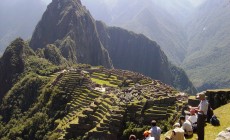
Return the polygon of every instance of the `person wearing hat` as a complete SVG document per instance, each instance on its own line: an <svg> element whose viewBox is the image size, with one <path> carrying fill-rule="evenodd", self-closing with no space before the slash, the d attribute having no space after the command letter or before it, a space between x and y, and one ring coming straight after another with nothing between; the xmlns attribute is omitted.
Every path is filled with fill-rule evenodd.
<svg viewBox="0 0 230 140"><path fill-rule="evenodd" d="M198 94L197 99L198 97L200 101L200 105L199 103L198 107L191 107L190 105L190 109L195 109L195 111L196 111L198 115L197 124L197 130L198 140L204 140L204 129L206 117L208 109L208 105L209 105L208 101L206 99L205 94L206 93L202 92Z"/></svg>
<svg viewBox="0 0 230 140"><path fill-rule="evenodd" d="M151 136L155 138L155 140L160 140L161 132L160 126L159 128L156 124L156 122L157 121L153 120L151 122L151 129L149 131L151 132Z"/></svg>
<svg viewBox="0 0 230 140"><path fill-rule="evenodd" d="M145 138L144 140L155 140L155 138L153 137L151 137L151 131L147 130L146 131L145 130L143 134Z"/></svg>
<svg viewBox="0 0 230 140"><path fill-rule="evenodd" d="M180 117L180 122L182 125L182 127L181 127L184 131L185 137L192 137L193 133L192 125L190 121L185 119L185 117L183 116Z"/></svg>
<svg viewBox="0 0 230 140"><path fill-rule="evenodd" d="M132 134L129 136L129 140L136 140L136 136Z"/></svg>
<svg viewBox="0 0 230 140"><path fill-rule="evenodd" d="M166 137L165 140L185 140L184 134L184 130L181 128L179 123L175 123L173 126L174 128L170 137Z"/></svg>

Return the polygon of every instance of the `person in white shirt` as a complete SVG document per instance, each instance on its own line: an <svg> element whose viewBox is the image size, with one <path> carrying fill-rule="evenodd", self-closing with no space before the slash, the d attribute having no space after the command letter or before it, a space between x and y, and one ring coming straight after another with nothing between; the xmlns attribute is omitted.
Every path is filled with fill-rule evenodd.
<svg viewBox="0 0 230 140"><path fill-rule="evenodd" d="M156 122L157 121L153 120L151 122L151 129L149 131L151 132L151 136L155 138L155 140L160 140L161 133L161 129L157 126L156 127Z"/></svg>
<svg viewBox="0 0 230 140"><path fill-rule="evenodd" d="M198 120L197 114L196 114L194 109L191 109L190 112L190 117L189 115L188 119L191 123L192 124L193 132L196 132L197 128L197 118Z"/></svg>
<svg viewBox="0 0 230 140"><path fill-rule="evenodd" d="M199 93L197 97L198 97L200 101L200 105L199 103L198 107L191 107L190 105L190 109L195 109L196 111L197 113L198 111L197 129L198 140L204 140L204 130L205 122L207 114L208 108L209 103L208 102L206 99L205 94L206 93L203 92Z"/></svg>
<svg viewBox="0 0 230 140"><path fill-rule="evenodd" d="M151 137L151 131L147 130L143 132L145 133L143 134L145 138L145 140L155 140L155 138L153 137Z"/></svg>
<svg viewBox="0 0 230 140"><path fill-rule="evenodd" d="M192 137L193 133L192 125L191 125L190 121L184 119L186 118L183 116L180 117L180 122L182 126L181 128L185 131L184 135L185 133L185 137Z"/></svg>
<svg viewBox="0 0 230 140"><path fill-rule="evenodd" d="M194 109L191 109L190 112L190 117L189 115L188 119L192 124L196 124L197 122L197 116Z"/></svg>

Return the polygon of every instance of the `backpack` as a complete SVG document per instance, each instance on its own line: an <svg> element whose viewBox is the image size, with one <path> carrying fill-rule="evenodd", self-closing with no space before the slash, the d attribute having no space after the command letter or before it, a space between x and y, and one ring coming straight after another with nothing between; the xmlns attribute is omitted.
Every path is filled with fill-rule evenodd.
<svg viewBox="0 0 230 140"><path fill-rule="evenodd" d="M210 120L210 123L214 126L219 126L220 125L220 121L218 119L215 115L213 115Z"/></svg>

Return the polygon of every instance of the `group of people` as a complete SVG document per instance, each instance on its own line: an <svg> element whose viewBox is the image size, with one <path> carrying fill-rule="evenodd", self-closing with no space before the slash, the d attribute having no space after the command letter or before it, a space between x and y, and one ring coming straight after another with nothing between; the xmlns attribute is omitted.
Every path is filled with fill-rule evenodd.
<svg viewBox="0 0 230 140"><path fill-rule="evenodd" d="M198 140L204 140L204 131L205 123L207 115L209 105L208 101L207 101L204 93L199 93L197 97L200 100L200 104L196 107L189 106L190 111L190 115L188 117L182 116L180 117L179 122L180 123L176 123L173 125L174 129L172 131L171 135L166 137L165 139L168 140L185 140L186 137L191 137L193 136L193 132L196 131L198 136ZM144 132L143 134L145 138L145 140L160 140L161 133L161 129L156 125L156 121L154 119L151 123L151 129ZM135 135L130 135L129 140L136 140L136 139Z"/></svg>
<svg viewBox="0 0 230 140"><path fill-rule="evenodd" d="M189 117L187 117L181 116L179 122L181 123L178 123L174 124L175 129L172 131L172 135L171 136L166 138L168 140L184 140L186 136L187 137L192 137L194 131L195 132L196 132L198 136L198 140L204 140L204 129L208 111L209 105L208 101L206 100L205 93L203 92L198 94L197 98L199 98L200 102L198 106L196 107L189 106L190 112L190 113Z"/></svg>
<svg viewBox="0 0 230 140"><path fill-rule="evenodd" d="M144 140L160 140L161 132L160 126L159 128L156 124L156 122L157 121L153 120L151 122L151 129L149 130L144 131L143 136L144 136ZM137 140L135 135L130 135L129 140Z"/></svg>

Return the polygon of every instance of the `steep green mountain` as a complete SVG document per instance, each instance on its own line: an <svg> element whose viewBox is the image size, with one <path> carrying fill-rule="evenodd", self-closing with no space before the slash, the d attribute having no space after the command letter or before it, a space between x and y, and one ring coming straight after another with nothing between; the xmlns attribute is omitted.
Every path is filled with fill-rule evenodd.
<svg viewBox="0 0 230 140"><path fill-rule="evenodd" d="M113 64L115 68L129 70L139 72L156 79L160 80L165 83L173 86L184 91L186 91L192 94L196 92L196 90L191 83L187 77L185 72L181 69L180 69L168 62L166 55L162 51L159 46L156 42L152 41L143 35L141 34L137 34L128 31L121 28L115 27L108 27L101 22L97 22L97 29L102 43L108 51L112 60Z"/></svg>
<svg viewBox="0 0 230 140"><path fill-rule="evenodd" d="M189 45L187 51L187 56L183 63L183 66L194 84L199 90L202 90L212 88L223 88L230 87L230 78L229 74L230 70L230 62L229 64L230 59L229 55L230 51L230 38L228 34L230 31L229 25L230 27L230 14L229 7L230 9L230 4L228 0L218 1L213 0L209 0L202 4L198 9L194 16L191 20L188 25L188 33Z"/></svg>
<svg viewBox="0 0 230 140"><path fill-rule="evenodd" d="M169 123L173 123L179 116L181 107L183 106L183 102L177 100L179 92L173 88L159 81L154 80L141 74L123 70L109 69L80 64L76 65L67 64L64 62L60 65L53 65L58 61L52 61L61 59L64 57L58 57L59 52L53 47L48 47L50 53L49 58L45 59L45 49L35 52L27 46L29 44L21 39L16 39L7 49L0 61L1 62L0 69L3 69L7 63L12 68L21 66L20 71L9 73L14 76L14 84L7 86L6 93L1 97L0 110L0 135L1 139L22 139L26 140L37 139L99 139L126 140L130 134L135 132L139 138L145 129L149 129L149 122L153 119L157 119L164 132L169 129ZM12 76L9 78L4 78L3 81L10 80ZM1 88L7 85L3 83L4 86L0 86Z"/></svg>
<svg viewBox="0 0 230 140"><path fill-rule="evenodd" d="M0 56L4 51L11 41L20 36L20 37L24 39L28 39L30 38L35 27L37 23L41 17L43 12L45 11L46 5L40 0L15 0L11 1L7 0L1 0L0 9L0 21L1 19L0 28Z"/></svg>
<svg viewBox="0 0 230 140"><path fill-rule="evenodd" d="M103 46L99 40L94 20L86 9L86 8L82 6L80 0L74 0L62 1L54 0L48 7L43 15L41 20L36 27L34 33L30 42L30 46L35 50L39 48L44 48L47 44L52 44L58 47L65 58L74 62L81 63L85 63L93 65L102 65L108 68L112 68L112 64L110 61L109 55L107 51Z"/></svg>
<svg viewBox="0 0 230 140"><path fill-rule="evenodd" d="M0 86L0 103L2 98L9 89L17 82L18 78L18 77L25 69L25 64L23 60L24 60L27 55L32 55L33 53L29 47L28 48L28 43L24 42L22 39L18 38L7 48L0 60Z"/></svg>
<svg viewBox="0 0 230 140"><path fill-rule="evenodd" d="M82 6L79 0L62 1L54 0L48 7L41 20L37 26L30 42L30 46L35 50L43 48L50 44L55 47L60 49L61 54L67 61L71 61L73 63L84 63L96 66L101 65L111 69L114 64L115 68L131 70L133 71L142 73L155 79L160 80L179 89L194 94L196 90L191 83L184 72L179 70L175 76L170 69L172 65L168 63L168 59L167 58L156 43L148 39L142 35L138 35L133 33L129 33L128 31L116 28L110 28L112 29L109 34L110 37L101 35L107 33L106 29L96 27L96 21L91 16L89 12ZM116 51L111 51L110 47L116 49ZM129 53L130 49L133 53ZM105 43L109 41L109 44ZM177 68L173 66L175 70Z"/></svg>

